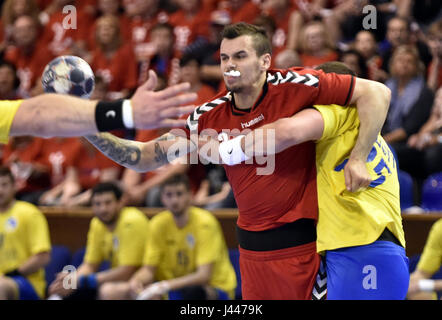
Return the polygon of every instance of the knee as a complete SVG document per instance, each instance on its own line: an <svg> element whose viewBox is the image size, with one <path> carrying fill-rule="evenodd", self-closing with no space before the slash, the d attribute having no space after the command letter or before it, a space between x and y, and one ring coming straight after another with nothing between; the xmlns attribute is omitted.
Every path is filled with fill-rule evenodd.
<svg viewBox="0 0 442 320"><path fill-rule="evenodd" d="M16 296L16 292L19 293L17 292L15 284L13 280L5 277L0 277L0 300L11 300L17 298Z"/></svg>

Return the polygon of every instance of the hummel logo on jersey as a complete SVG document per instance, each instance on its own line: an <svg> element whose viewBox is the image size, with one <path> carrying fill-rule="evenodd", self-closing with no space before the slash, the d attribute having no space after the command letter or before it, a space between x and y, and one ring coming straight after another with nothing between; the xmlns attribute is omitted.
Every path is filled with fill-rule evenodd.
<svg viewBox="0 0 442 320"><path fill-rule="evenodd" d="M261 115L248 122L244 123L241 123L241 127L244 128L242 129L250 127L255 124L263 120L264 120L264 116L262 113Z"/></svg>

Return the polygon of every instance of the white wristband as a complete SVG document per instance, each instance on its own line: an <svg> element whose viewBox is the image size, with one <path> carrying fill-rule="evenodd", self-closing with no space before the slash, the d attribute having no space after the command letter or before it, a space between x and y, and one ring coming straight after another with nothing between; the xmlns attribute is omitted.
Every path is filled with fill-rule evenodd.
<svg viewBox="0 0 442 320"><path fill-rule="evenodd" d="M240 163L246 160L250 159L250 157L246 155L243 151L241 147L241 142L245 135L240 135L232 139L224 142L219 145L219 153L223 162L228 165L235 165Z"/></svg>
<svg viewBox="0 0 442 320"><path fill-rule="evenodd" d="M435 288L435 281L430 279L422 279L418 281L418 286L421 291L429 292L433 292Z"/></svg>
<svg viewBox="0 0 442 320"><path fill-rule="evenodd" d="M129 99L125 99L123 102L122 107L122 117L123 123L126 128L130 129L134 128L134 122L132 105L130 100Z"/></svg>

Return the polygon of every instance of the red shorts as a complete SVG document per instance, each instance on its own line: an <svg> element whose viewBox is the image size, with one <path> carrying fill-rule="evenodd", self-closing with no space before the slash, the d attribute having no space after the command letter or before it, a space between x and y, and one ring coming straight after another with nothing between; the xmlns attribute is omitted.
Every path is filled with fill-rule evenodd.
<svg viewBox="0 0 442 320"><path fill-rule="evenodd" d="M240 256L240 265L242 285L242 295L244 300L311 300L313 287L320 264L320 257L316 252L316 242L312 242L306 244L290 248L270 251L252 251L239 248Z"/></svg>

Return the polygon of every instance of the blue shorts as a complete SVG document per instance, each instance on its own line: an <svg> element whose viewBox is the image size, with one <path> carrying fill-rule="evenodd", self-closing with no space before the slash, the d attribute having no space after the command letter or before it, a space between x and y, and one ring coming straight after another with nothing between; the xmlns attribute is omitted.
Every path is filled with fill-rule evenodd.
<svg viewBox="0 0 442 320"><path fill-rule="evenodd" d="M12 276L11 279L15 281L18 287L19 291L19 300L39 300L40 298L37 294L34 288L27 278L26 278L22 276Z"/></svg>
<svg viewBox="0 0 442 320"><path fill-rule="evenodd" d="M377 241L372 244L327 251L325 258L327 277L327 300L403 300L406 296L409 284L409 267L404 248L389 241Z"/></svg>

